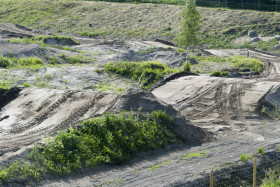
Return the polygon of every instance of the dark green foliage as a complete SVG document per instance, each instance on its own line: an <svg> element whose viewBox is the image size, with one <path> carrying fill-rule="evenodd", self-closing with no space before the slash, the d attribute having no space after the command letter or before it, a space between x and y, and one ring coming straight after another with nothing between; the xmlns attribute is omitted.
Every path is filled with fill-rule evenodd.
<svg viewBox="0 0 280 187"><path fill-rule="evenodd" d="M4 182L11 179L16 179L21 181L30 182L31 180L34 181L39 181L40 177L40 172L42 172L39 165L35 164L31 164L26 162L21 161L19 162L15 162L8 166L8 167L1 169L1 166L0 169L0 186L2 181L3 182Z"/></svg>
<svg viewBox="0 0 280 187"><path fill-rule="evenodd" d="M97 164L112 163L119 163L130 159L135 156L138 152L151 150L165 145L169 142L174 142L175 137L171 129L175 126L172 118L161 111L156 111L145 117L144 115L125 112L117 115L106 113L104 117L100 118L91 119L84 122L76 129L69 129L63 133L59 133L56 138L49 142L44 146L39 146L33 149L30 155L31 159L42 164L47 170L61 175L69 173L73 170L77 170L83 167L92 167Z"/></svg>
<svg viewBox="0 0 280 187"><path fill-rule="evenodd" d="M222 77L227 77L228 76L228 72L226 71L213 71L212 73L211 71L211 76Z"/></svg>
<svg viewBox="0 0 280 187"><path fill-rule="evenodd" d="M147 89L157 81L164 77L165 73L166 75L172 71L163 64L159 62L148 61L146 62L132 62L122 61L120 62L111 62L104 65L105 69L105 71L110 72L116 73L116 74L129 77L133 79L133 80L137 80L142 79L139 81L143 84L142 87L143 89Z"/></svg>

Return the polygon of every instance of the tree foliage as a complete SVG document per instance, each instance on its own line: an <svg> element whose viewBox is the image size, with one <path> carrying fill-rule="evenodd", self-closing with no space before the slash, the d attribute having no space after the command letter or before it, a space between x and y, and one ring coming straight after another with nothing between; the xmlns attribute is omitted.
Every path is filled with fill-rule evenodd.
<svg viewBox="0 0 280 187"><path fill-rule="evenodd" d="M199 24L200 19L200 15L196 8L195 1L196 0L186 0L186 2L185 7L181 13L181 19L182 19L180 31L177 35L175 39L176 42L179 47L184 47L196 44L198 40L197 35Z"/></svg>

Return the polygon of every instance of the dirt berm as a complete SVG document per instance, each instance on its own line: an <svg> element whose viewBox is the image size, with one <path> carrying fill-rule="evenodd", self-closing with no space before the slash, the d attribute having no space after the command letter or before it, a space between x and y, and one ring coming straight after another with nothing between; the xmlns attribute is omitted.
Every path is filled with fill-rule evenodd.
<svg viewBox="0 0 280 187"><path fill-rule="evenodd" d="M173 129L182 140L188 143L194 144L198 144L207 141L211 141L211 135L203 129L190 124L188 120L171 106L157 99L152 93L133 88L132 88L123 95L120 98L112 108L111 110L114 112L118 112L124 110L129 111L131 110L136 111L140 110L145 113L150 113L156 110L161 110L173 117L176 126Z"/></svg>

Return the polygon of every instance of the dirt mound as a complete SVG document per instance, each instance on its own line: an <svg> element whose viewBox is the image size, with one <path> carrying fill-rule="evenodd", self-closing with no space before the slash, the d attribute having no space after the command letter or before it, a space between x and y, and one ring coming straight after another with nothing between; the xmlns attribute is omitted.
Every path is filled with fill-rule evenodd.
<svg viewBox="0 0 280 187"><path fill-rule="evenodd" d="M18 38L29 38L37 36L38 34L37 32L25 27L10 23L0 23L0 39Z"/></svg>
<svg viewBox="0 0 280 187"><path fill-rule="evenodd" d="M45 38L43 42L48 45L58 45L62 46L67 45L77 45L77 44L73 39L69 38L55 39L57 38Z"/></svg>
<svg viewBox="0 0 280 187"><path fill-rule="evenodd" d="M151 49L143 50L144 51L134 48L131 49L118 56L113 59L115 61L137 61L135 62L142 61L159 61L169 66L173 66L180 67L187 60L188 56L186 53L177 53L173 50L166 49L162 48Z"/></svg>
<svg viewBox="0 0 280 187"><path fill-rule="evenodd" d="M192 143L192 144L205 142L210 140L211 136L207 132L200 128L192 125L177 111L169 105L157 99L152 93L143 91L136 89L129 89L127 93L122 96L113 107L111 110L114 111L123 111L121 110L131 111L129 110L138 111L140 108L142 112L150 113L156 110L161 110L165 112L169 115L172 116L176 124L174 131L179 135L188 143Z"/></svg>

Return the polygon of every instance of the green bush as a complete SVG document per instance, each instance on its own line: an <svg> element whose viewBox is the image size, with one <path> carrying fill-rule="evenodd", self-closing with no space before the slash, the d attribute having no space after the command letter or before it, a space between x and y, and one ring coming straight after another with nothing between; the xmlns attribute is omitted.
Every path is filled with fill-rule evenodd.
<svg viewBox="0 0 280 187"><path fill-rule="evenodd" d="M211 76L222 77L227 77L228 76L228 72L226 71L213 71L212 73L211 71Z"/></svg>
<svg viewBox="0 0 280 187"><path fill-rule="evenodd" d="M119 75L126 76L138 81L141 78L140 82L142 83L142 88L145 89L149 88L152 85L157 81L164 77L164 75L169 73L172 71L163 64L159 62L150 61L142 62L132 62L122 61L120 62L110 62L104 65L105 69L105 71L109 73L111 72L115 73Z"/></svg>
<svg viewBox="0 0 280 187"><path fill-rule="evenodd" d="M136 115L132 112L123 112L120 114L110 114L106 113L104 117L91 119L84 122L76 129L67 129L67 131L59 134L44 146L38 146L31 151L30 156L32 160L40 163L50 171L56 174L63 175L69 173L73 170L77 170L83 167L92 167L97 164L114 163L119 163L130 159L135 156L138 152L151 150L165 145L169 142L175 142L175 136L171 129L174 127L173 119L162 111L155 111L147 116L139 114Z"/></svg>

